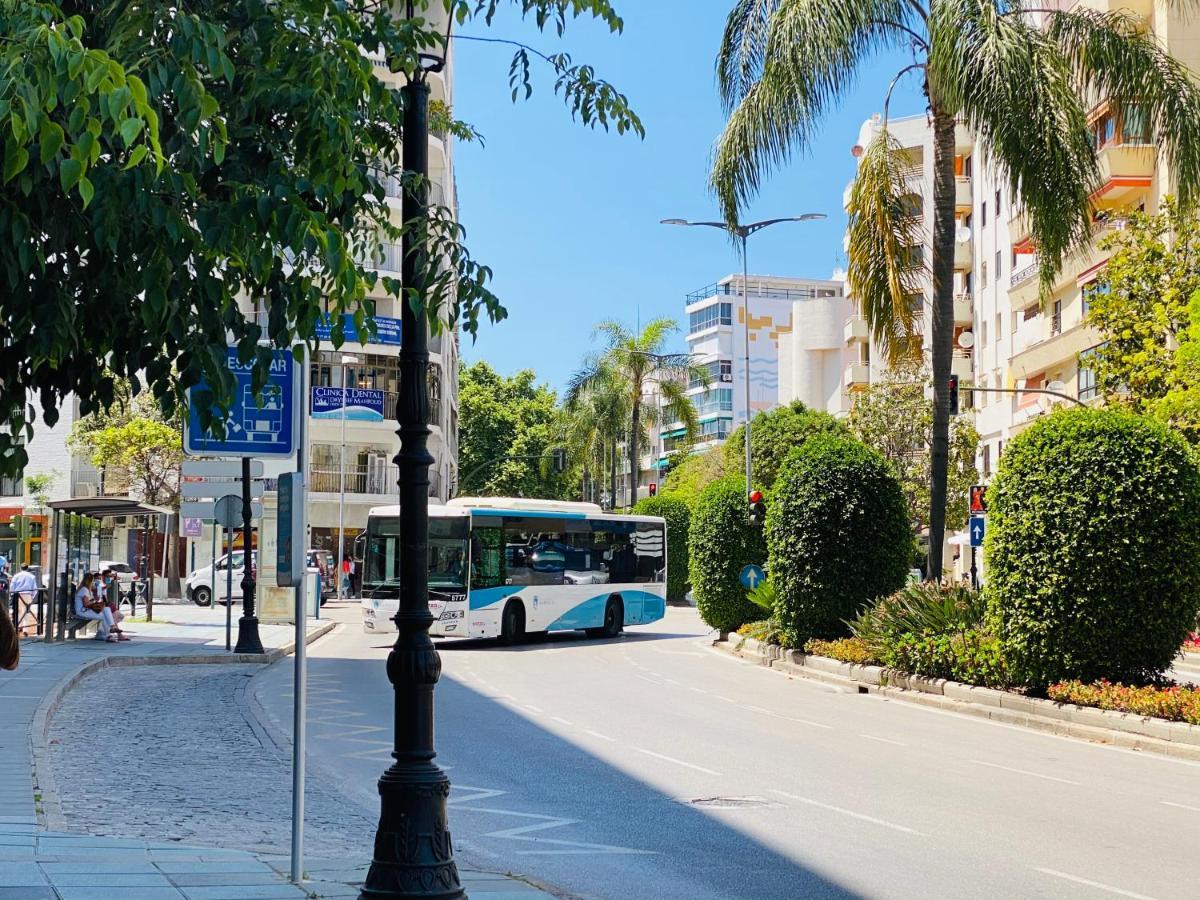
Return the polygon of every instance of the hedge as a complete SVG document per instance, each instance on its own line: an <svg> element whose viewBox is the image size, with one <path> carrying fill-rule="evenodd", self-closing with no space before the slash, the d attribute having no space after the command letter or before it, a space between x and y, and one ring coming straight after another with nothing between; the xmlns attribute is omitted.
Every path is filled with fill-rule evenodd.
<svg viewBox="0 0 1200 900"><path fill-rule="evenodd" d="M703 490L692 513L688 544L692 590L701 617L711 627L723 632L735 631L742 625L762 618L763 610L749 600L740 582L740 571L749 563L762 564L767 556L760 529L749 522L745 483L742 477L728 476L711 484Z"/></svg>
<svg viewBox="0 0 1200 900"><path fill-rule="evenodd" d="M988 578L985 591L991 628L999 638L1012 673L1019 681L1038 687L1064 680L1142 681L1164 672L1193 626L1200 603L1200 470L1185 440L1158 422L1112 409L1061 410L1037 422L1009 443L989 492L989 521L984 547Z"/></svg>
<svg viewBox="0 0 1200 900"><path fill-rule="evenodd" d="M667 598L671 600L683 600L687 591L688 577L688 539L691 515L688 505L682 498L668 495L662 495L641 499L635 506L633 512L638 515L657 516L666 520L667 532Z"/></svg>
<svg viewBox="0 0 1200 900"><path fill-rule="evenodd" d="M810 409L797 400L792 403L755 416L751 424L752 479L755 487L767 491L774 485L781 466L788 454L812 436L830 434L849 437L851 432L842 421L823 411ZM745 442L744 425L735 430L723 446L724 462L727 471L745 473Z"/></svg>
<svg viewBox="0 0 1200 900"><path fill-rule="evenodd" d="M838 638L848 633L846 622L863 605L895 591L905 583L915 550L905 500L896 476L881 455L852 438L830 435L812 436L789 455L768 498L765 530L770 574L777 593L776 614L791 646L801 646L810 638Z"/></svg>

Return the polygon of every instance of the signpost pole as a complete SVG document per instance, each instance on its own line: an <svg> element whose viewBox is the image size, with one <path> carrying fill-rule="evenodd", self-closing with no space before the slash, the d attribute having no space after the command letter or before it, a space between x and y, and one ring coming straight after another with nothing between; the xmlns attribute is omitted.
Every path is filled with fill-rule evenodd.
<svg viewBox="0 0 1200 900"><path fill-rule="evenodd" d="M291 857L290 880L299 885L303 876L303 840L306 738L306 612L307 552L308 548L306 502L303 477L305 449L304 439L306 416L302 414L300 419L296 468L299 497L293 491L293 502L298 499L300 510L300 528L291 530L292 569L299 568L301 576L296 583L294 684L293 689L293 755ZM309 371L307 360L300 377L303 396L309 396L305 386ZM294 557L298 553L304 564L297 566ZM319 612L321 588L318 584L317 608Z"/></svg>
<svg viewBox="0 0 1200 900"><path fill-rule="evenodd" d="M979 586L977 564L977 549L973 544L971 547L971 564L970 571L972 586L973 589L978 590Z"/></svg>
<svg viewBox="0 0 1200 900"><path fill-rule="evenodd" d="M258 620L255 614L255 577L252 548L251 457L245 456L241 459L242 467L242 527L244 560L242 585L243 599L243 613L239 620L238 637L236 649L237 653L261 654L265 652L259 635Z"/></svg>
<svg viewBox="0 0 1200 900"><path fill-rule="evenodd" d="M227 596L226 607L226 649L228 653L232 648L231 634L232 630L232 553L233 549L232 540L232 529L225 529L226 541Z"/></svg>
<svg viewBox="0 0 1200 900"><path fill-rule="evenodd" d="M211 556L210 559L210 597L214 601L216 595L215 586L216 582L217 542L217 523L213 520L212 527Z"/></svg>

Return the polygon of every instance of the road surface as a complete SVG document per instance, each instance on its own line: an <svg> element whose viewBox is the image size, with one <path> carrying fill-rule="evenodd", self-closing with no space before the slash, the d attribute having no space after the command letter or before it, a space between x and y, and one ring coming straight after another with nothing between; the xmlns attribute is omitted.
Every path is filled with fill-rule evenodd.
<svg viewBox="0 0 1200 900"><path fill-rule="evenodd" d="M450 818L458 855L474 865L518 872L565 895L592 898L1144 898L1190 900L1199 894L1194 863L1200 842L1200 764L1086 743L791 678L715 653L694 610L669 607L666 619L607 642L566 634L509 649L487 642L439 643L445 668L438 690L438 750L453 783ZM310 777L328 780L372 813L379 808L374 781L389 762L392 693L384 672L387 638L364 635L348 608L328 613L351 621L310 649ZM290 722L291 662L272 667L254 679L257 700L285 726Z"/></svg>

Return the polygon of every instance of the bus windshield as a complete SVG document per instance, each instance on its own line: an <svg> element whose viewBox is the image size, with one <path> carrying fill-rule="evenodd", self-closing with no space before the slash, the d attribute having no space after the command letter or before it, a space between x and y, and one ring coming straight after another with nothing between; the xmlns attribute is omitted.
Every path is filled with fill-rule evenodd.
<svg viewBox="0 0 1200 900"><path fill-rule="evenodd" d="M469 519L465 517L431 517L428 521L429 588L436 590L465 591L468 555ZM368 522L364 577L364 588L399 587L400 525L398 517L370 518Z"/></svg>

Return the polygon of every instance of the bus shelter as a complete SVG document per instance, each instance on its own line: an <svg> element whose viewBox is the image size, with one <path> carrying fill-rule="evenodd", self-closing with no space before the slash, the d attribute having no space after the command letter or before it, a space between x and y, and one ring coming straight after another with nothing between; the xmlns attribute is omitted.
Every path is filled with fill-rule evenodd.
<svg viewBox="0 0 1200 900"><path fill-rule="evenodd" d="M100 497L58 500L48 504L51 511L53 540L48 567L53 574L51 585L52 595L44 637L48 641L64 639L66 624L71 618L70 607L76 586L86 573L96 568L91 549L92 539L104 519L120 517L140 518L147 537L147 545L151 547L159 516L171 514L171 510L124 497ZM148 563L147 617L152 616L153 578L153 563Z"/></svg>

